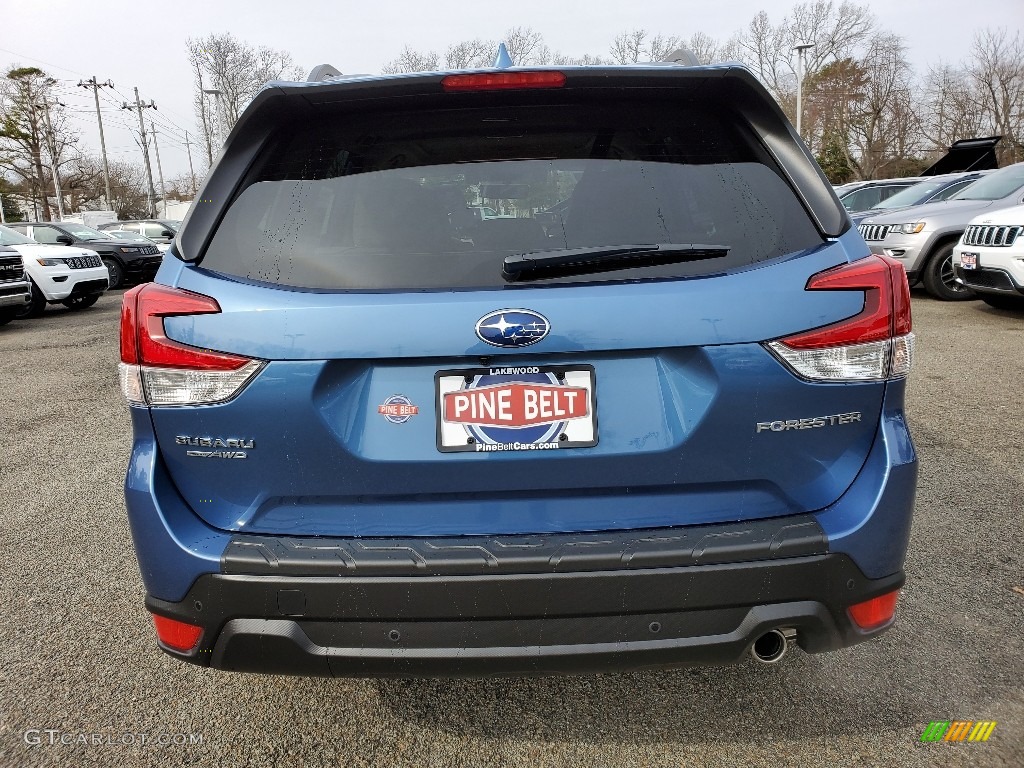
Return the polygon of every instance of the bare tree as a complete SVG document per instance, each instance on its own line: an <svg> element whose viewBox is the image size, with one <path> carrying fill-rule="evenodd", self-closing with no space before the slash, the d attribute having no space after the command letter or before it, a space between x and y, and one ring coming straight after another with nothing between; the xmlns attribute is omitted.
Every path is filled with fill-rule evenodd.
<svg viewBox="0 0 1024 768"><path fill-rule="evenodd" d="M506 32L504 41L510 57L515 65L540 65L547 64L550 60L550 51L544 42L541 34L529 27L513 27Z"/></svg>
<svg viewBox="0 0 1024 768"><path fill-rule="evenodd" d="M584 54L580 56L571 56L557 52L552 55L551 63L555 65L574 66L590 66L610 64L614 62L604 57L588 54Z"/></svg>
<svg viewBox="0 0 1024 768"><path fill-rule="evenodd" d="M875 36L861 62L865 73L863 96L852 103L853 113L849 121L850 139L853 149L851 163L859 178L866 179L898 174L895 163L914 154L918 148L915 141L918 135L917 120L913 110L913 73L906 56L906 47L901 36L883 33Z"/></svg>
<svg viewBox="0 0 1024 768"><path fill-rule="evenodd" d="M643 58L649 33L642 29L635 29L618 34L614 40L610 49L610 53L615 62L619 64L637 63Z"/></svg>
<svg viewBox="0 0 1024 768"><path fill-rule="evenodd" d="M709 64L713 63L717 60L722 60L727 57L723 55L723 47L713 38L703 32L696 32L686 41L685 45L696 57L701 64Z"/></svg>
<svg viewBox="0 0 1024 768"><path fill-rule="evenodd" d="M71 211L99 209L106 204L104 200L105 194L102 167L98 158L83 154L79 154L68 162L61 170L62 188L67 193Z"/></svg>
<svg viewBox="0 0 1024 768"><path fill-rule="evenodd" d="M148 186L144 169L139 164L135 164L124 161L113 161L109 165L113 209L117 212L120 219L130 219L145 218L149 216L149 207Z"/></svg>
<svg viewBox="0 0 1024 768"><path fill-rule="evenodd" d="M1024 41L1019 31L1011 38L1005 28L996 30L986 29L975 36L971 51L972 58L968 68L971 80L977 90L980 101L994 131L1003 137L1001 148L1003 162L1012 163L1024 159Z"/></svg>
<svg viewBox="0 0 1024 768"><path fill-rule="evenodd" d="M516 65L541 65L550 63L552 56L540 33L528 27L513 27L506 32L504 41L510 57ZM498 47L498 42L478 38L455 43L446 49L444 63L446 69L462 69L487 67L491 65ZM406 72L433 71L441 68L441 57L434 51L417 51L406 44L398 56L384 65L383 72L390 74Z"/></svg>
<svg viewBox="0 0 1024 768"><path fill-rule="evenodd" d="M869 74L864 64L851 58L844 58L826 65L808 77L804 83L804 131L810 145L817 145L817 152L829 154L832 176L845 179L855 173L853 158L850 145L851 121L860 104L866 99Z"/></svg>
<svg viewBox="0 0 1024 768"><path fill-rule="evenodd" d="M773 25L766 11L760 11L749 23L746 29L734 36L730 43L730 47L738 60L747 65L776 98L781 99L789 89L787 77L790 71L790 63L791 51L788 47L788 37L784 23L777 26Z"/></svg>
<svg viewBox="0 0 1024 768"><path fill-rule="evenodd" d="M304 71L295 64L290 53L265 47L256 47L236 38L229 32L188 40L188 58L193 70L195 93L195 110L204 135L208 158L211 163L216 149L211 135L219 121L225 133L232 127L244 109L256 94L268 81L284 79L301 79ZM203 92L204 88L214 89L221 92L215 101L219 114L213 115Z"/></svg>
<svg viewBox="0 0 1024 768"><path fill-rule="evenodd" d="M182 201L191 201L194 197L192 181L192 175L187 172L183 172L167 180L167 198L171 200Z"/></svg>
<svg viewBox="0 0 1024 768"><path fill-rule="evenodd" d="M957 140L979 136L991 129L969 74L965 69L944 64L929 67L922 84L923 98L919 100L918 111L923 137L936 150L943 150Z"/></svg>
<svg viewBox="0 0 1024 768"><path fill-rule="evenodd" d="M490 66L497 50L497 44L493 41L476 38L475 39L462 41L448 47L445 56L445 68L450 70L480 68Z"/></svg>
<svg viewBox="0 0 1024 768"><path fill-rule="evenodd" d="M620 33L613 41L610 51L613 60L620 64L663 61L670 53L686 45L681 38L675 35L653 34L647 30L641 29L635 29Z"/></svg>
<svg viewBox="0 0 1024 768"><path fill-rule="evenodd" d="M850 56L868 43L875 28L875 23L868 7L849 0L837 4L829 0L818 0L795 5L784 23L789 48L804 43L814 43L815 47L808 51L806 61L808 71L815 71L826 63Z"/></svg>
<svg viewBox="0 0 1024 768"><path fill-rule="evenodd" d="M439 69L439 56L435 51L423 52L415 51L406 44L397 58L384 65L382 71L386 74L393 74L407 72L422 72L435 71Z"/></svg>
<svg viewBox="0 0 1024 768"><path fill-rule="evenodd" d="M144 218L149 216L148 181L141 163L113 160L109 165L111 195L110 206L123 219ZM107 204L105 200L105 190L101 162L98 156L80 154L69 162L63 174L63 186L67 190L72 210L95 210Z"/></svg>
<svg viewBox="0 0 1024 768"><path fill-rule="evenodd" d="M788 101L796 90L797 58L793 48L798 45L814 44L806 53L805 76L812 74L828 63L851 57L866 47L874 29L874 19L867 7L847 0L837 4L831 0L815 0L815 2L797 4L781 22L773 24L767 13L762 11L755 16L746 28L731 40L728 46L733 57L748 65L776 98L781 102Z"/></svg>

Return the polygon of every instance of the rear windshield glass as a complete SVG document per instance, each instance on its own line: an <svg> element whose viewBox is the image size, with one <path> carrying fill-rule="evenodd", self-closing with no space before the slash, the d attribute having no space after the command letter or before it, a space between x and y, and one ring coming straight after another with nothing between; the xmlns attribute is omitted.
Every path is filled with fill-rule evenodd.
<svg viewBox="0 0 1024 768"><path fill-rule="evenodd" d="M953 200L996 200L1001 199L1024 187L1024 162L1003 169L979 180L952 197Z"/></svg>
<svg viewBox="0 0 1024 768"><path fill-rule="evenodd" d="M207 269L262 282L319 289L418 290L508 286L502 275L503 260L514 255L625 245L713 245L727 248L725 255L673 264L650 263L612 271L533 279L531 284L676 277L722 272L819 245L823 241L805 211L749 129L723 110L662 101L426 111L399 114L333 115L311 125L289 126L268 146L241 193L230 206L201 262Z"/></svg>

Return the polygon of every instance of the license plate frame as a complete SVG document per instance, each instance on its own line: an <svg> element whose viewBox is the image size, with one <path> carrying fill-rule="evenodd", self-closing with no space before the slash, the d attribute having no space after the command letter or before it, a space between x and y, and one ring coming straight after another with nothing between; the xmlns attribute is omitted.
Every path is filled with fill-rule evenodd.
<svg viewBox="0 0 1024 768"><path fill-rule="evenodd" d="M979 254L975 252L961 252L960 257L960 265L963 270L976 270L979 266Z"/></svg>
<svg viewBox="0 0 1024 768"><path fill-rule="evenodd" d="M596 371L592 365L571 364L567 365L493 365L489 367L446 369L437 371L434 378L436 447L442 453L472 452L477 453L529 452L540 455L561 450L594 447L599 441L597 412ZM476 421L464 410L456 421L453 397L458 394L469 396L459 401L460 406L476 399L473 409L483 400L492 403L490 411L481 404L480 411L489 417ZM527 419L533 413L529 401L531 391L537 394L534 402L536 422L518 426L496 423L498 416L510 413ZM545 393L549 393L547 411L538 403ZM501 410L500 404L508 405L511 411ZM585 408L585 415L573 415Z"/></svg>

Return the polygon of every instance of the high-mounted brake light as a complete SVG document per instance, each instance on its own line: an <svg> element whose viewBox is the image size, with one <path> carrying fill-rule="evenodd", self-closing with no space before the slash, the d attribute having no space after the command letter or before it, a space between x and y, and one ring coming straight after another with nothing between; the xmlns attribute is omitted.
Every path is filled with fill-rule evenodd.
<svg viewBox="0 0 1024 768"><path fill-rule="evenodd" d="M164 327L164 317L220 313L220 307L215 299L188 291L155 284L144 284L125 293L122 300L120 349L122 361L119 370L123 393L130 403L137 405L197 405L223 402L235 396L263 366L264 362L242 356L190 346L167 338Z"/></svg>
<svg viewBox="0 0 1024 768"><path fill-rule="evenodd" d="M904 269L899 262L881 255L871 256L818 273L808 280L806 290L863 290L865 303L858 314L835 323L768 343L768 348L802 378L817 381L871 381L905 377L912 366L913 342L909 287Z"/></svg>
<svg viewBox="0 0 1024 768"><path fill-rule="evenodd" d="M482 73L446 75L441 82L442 88L449 92L552 88L559 88L564 86L566 79L564 73L556 71L505 71Z"/></svg>
<svg viewBox="0 0 1024 768"><path fill-rule="evenodd" d="M191 651L198 645L203 628L156 614L151 614L159 641L164 645L176 651L185 652Z"/></svg>

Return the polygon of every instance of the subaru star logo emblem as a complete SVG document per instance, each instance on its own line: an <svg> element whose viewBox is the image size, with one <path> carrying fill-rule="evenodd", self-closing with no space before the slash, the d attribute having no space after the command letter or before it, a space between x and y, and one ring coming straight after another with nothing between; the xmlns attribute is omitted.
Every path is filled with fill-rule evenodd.
<svg viewBox="0 0 1024 768"><path fill-rule="evenodd" d="M547 336L551 325L545 317L534 311L523 309L504 309L487 314L476 323L476 334L485 343L500 347L524 347L537 343Z"/></svg>

